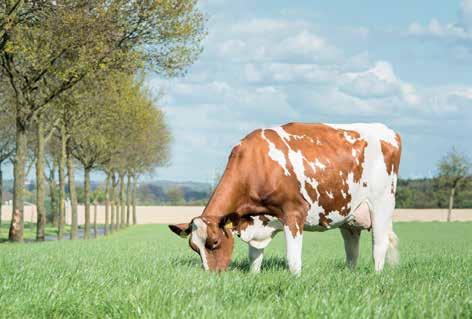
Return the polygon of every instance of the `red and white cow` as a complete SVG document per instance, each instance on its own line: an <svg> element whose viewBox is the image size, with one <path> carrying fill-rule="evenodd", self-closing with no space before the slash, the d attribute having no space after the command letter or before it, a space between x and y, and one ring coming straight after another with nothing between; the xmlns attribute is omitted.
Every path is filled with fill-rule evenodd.
<svg viewBox="0 0 472 319"><path fill-rule="evenodd" d="M295 274L301 273L301 262L303 231L323 231L339 227L344 239L347 261L350 266L355 266L358 257L360 233L362 229L372 229L375 271L382 271L387 253L391 262L395 261L397 240L392 228L392 217L395 205L395 196L401 151L401 137L383 124L349 124L343 125L291 123L279 127L256 130L244 138L239 145L233 148L225 172L201 216L195 218L188 224L172 225L170 229L182 236L190 236L189 244L200 256L205 270L226 270L230 262L233 248L233 232L237 233L250 247L251 270L259 271L264 249L277 232L283 230L285 235L287 260L290 271Z"/></svg>

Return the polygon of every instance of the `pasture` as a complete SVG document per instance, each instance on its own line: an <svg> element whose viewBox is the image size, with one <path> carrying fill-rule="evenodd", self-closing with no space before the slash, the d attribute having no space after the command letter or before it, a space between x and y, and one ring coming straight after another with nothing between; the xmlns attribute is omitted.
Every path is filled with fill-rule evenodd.
<svg viewBox="0 0 472 319"><path fill-rule="evenodd" d="M338 231L323 233L305 233L302 276L294 279L285 268L283 235L279 234L266 251L262 273L257 275L248 273L247 246L238 239L230 271L222 274L206 273L201 270L198 256L189 249L186 241L174 235L163 225L143 225L131 227L107 238L85 241L72 241L20 244L4 244L0 246L0 317L9 318L41 317L45 318L62 317L116 318L121 317L168 318L274 318L278 317L381 318L468 318L472 317L472 222L437 223L411 223L396 223L395 229L400 239L401 262L397 268L388 268L381 274L374 273L370 254L371 244L370 234L363 233L359 266L355 271L346 270L341 236Z"/></svg>

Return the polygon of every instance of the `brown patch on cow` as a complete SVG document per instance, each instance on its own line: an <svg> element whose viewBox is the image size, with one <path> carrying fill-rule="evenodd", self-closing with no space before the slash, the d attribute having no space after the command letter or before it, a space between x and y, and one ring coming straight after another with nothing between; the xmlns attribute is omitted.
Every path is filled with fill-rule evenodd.
<svg viewBox="0 0 472 319"><path fill-rule="evenodd" d="M285 216L281 219L283 223L283 224L287 225L294 239L297 235L302 234L304 226L305 221L307 216L307 210L293 210L289 209L287 210L291 212Z"/></svg>
<svg viewBox="0 0 472 319"><path fill-rule="evenodd" d="M319 225L323 227L329 228L329 226L332 221L332 220L325 215L326 214L320 213L319 214Z"/></svg>
<svg viewBox="0 0 472 319"><path fill-rule="evenodd" d="M390 175L393 173L398 174L399 170L400 161L401 155L401 137L397 132L396 139L398 144L398 148L387 142L382 140L380 141L381 145L382 155L383 153L384 161L386 166L387 174Z"/></svg>
<svg viewBox="0 0 472 319"><path fill-rule="evenodd" d="M242 217L237 228L238 231L240 232L246 230L248 227L253 225L254 224L254 220L253 220L252 216L247 215Z"/></svg>
<svg viewBox="0 0 472 319"><path fill-rule="evenodd" d="M269 224L270 220L267 216L263 215L261 215L257 217L261 220L261 221L263 225L263 226L267 226Z"/></svg>
<svg viewBox="0 0 472 319"><path fill-rule="evenodd" d="M363 182L363 186L365 189L368 185L368 183L367 182Z"/></svg>
<svg viewBox="0 0 472 319"><path fill-rule="evenodd" d="M307 182L305 182L305 189L306 189L308 194L313 201L317 201L318 199L318 192L314 189L312 185Z"/></svg>
<svg viewBox="0 0 472 319"><path fill-rule="evenodd" d="M238 234L238 235L243 231L247 229L250 226L254 225L254 218L257 218L262 222L263 226L267 226L269 224L270 220L267 216L263 215L244 215L246 216L242 216L237 228Z"/></svg>

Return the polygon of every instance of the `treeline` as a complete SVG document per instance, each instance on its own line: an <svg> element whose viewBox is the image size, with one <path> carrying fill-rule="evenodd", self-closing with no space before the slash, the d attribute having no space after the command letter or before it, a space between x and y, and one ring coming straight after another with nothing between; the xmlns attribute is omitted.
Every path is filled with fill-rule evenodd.
<svg viewBox="0 0 472 319"><path fill-rule="evenodd" d="M433 178L425 179L399 179L398 184L396 198L396 208L449 208L450 190L446 188L442 187L440 180ZM454 203L454 208L472 208L472 187L462 187L457 192ZM470 178L468 185L472 185Z"/></svg>
<svg viewBox="0 0 472 319"><path fill-rule="evenodd" d="M78 231L77 218L78 197L75 179L77 173L83 174L83 200L85 204L84 238L89 238L90 222L90 205L95 199L90 184L91 171L99 170L105 173L104 189L106 209L105 233L116 230L131 223L136 200L138 177L167 162L169 153L170 135L162 111L157 107L155 97L142 85L146 74L151 71L163 76L181 75L194 62L201 50L201 41L205 33L203 16L197 7L197 0L151 0L142 1L128 0L33 0L9 0L0 2L0 181L2 163L8 160L13 163L13 212L9 230L9 241L23 241L25 188L26 177L33 167L35 174L35 199L38 215L36 240L45 240L45 222L55 222L58 226L58 239L65 237L65 201L70 198L72 221L70 239L76 239ZM50 203L51 220L47 220L46 205L47 196ZM0 193L4 190L0 182Z"/></svg>

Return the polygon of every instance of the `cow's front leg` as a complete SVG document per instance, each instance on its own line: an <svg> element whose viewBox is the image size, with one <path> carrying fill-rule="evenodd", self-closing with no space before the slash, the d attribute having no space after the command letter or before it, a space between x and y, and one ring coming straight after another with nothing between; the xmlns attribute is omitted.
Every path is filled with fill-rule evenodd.
<svg viewBox="0 0 472 319"><path fill-rule="evenodd" d="M250 268L250 272L255 273L259 273L260 271L263 258L264 249L262 249L256 248L250 245L249 246L249 252Z"/></svg>
<svg viewBox="0 0 472 319"><path fill-rule="evenodd" d="M288 266L291 273L297 276L299 276L301 272L302 264L302 247L303 233L303 229L296 224L286 225L285 224L284 229L286 244L286 254Z"/></svg>

